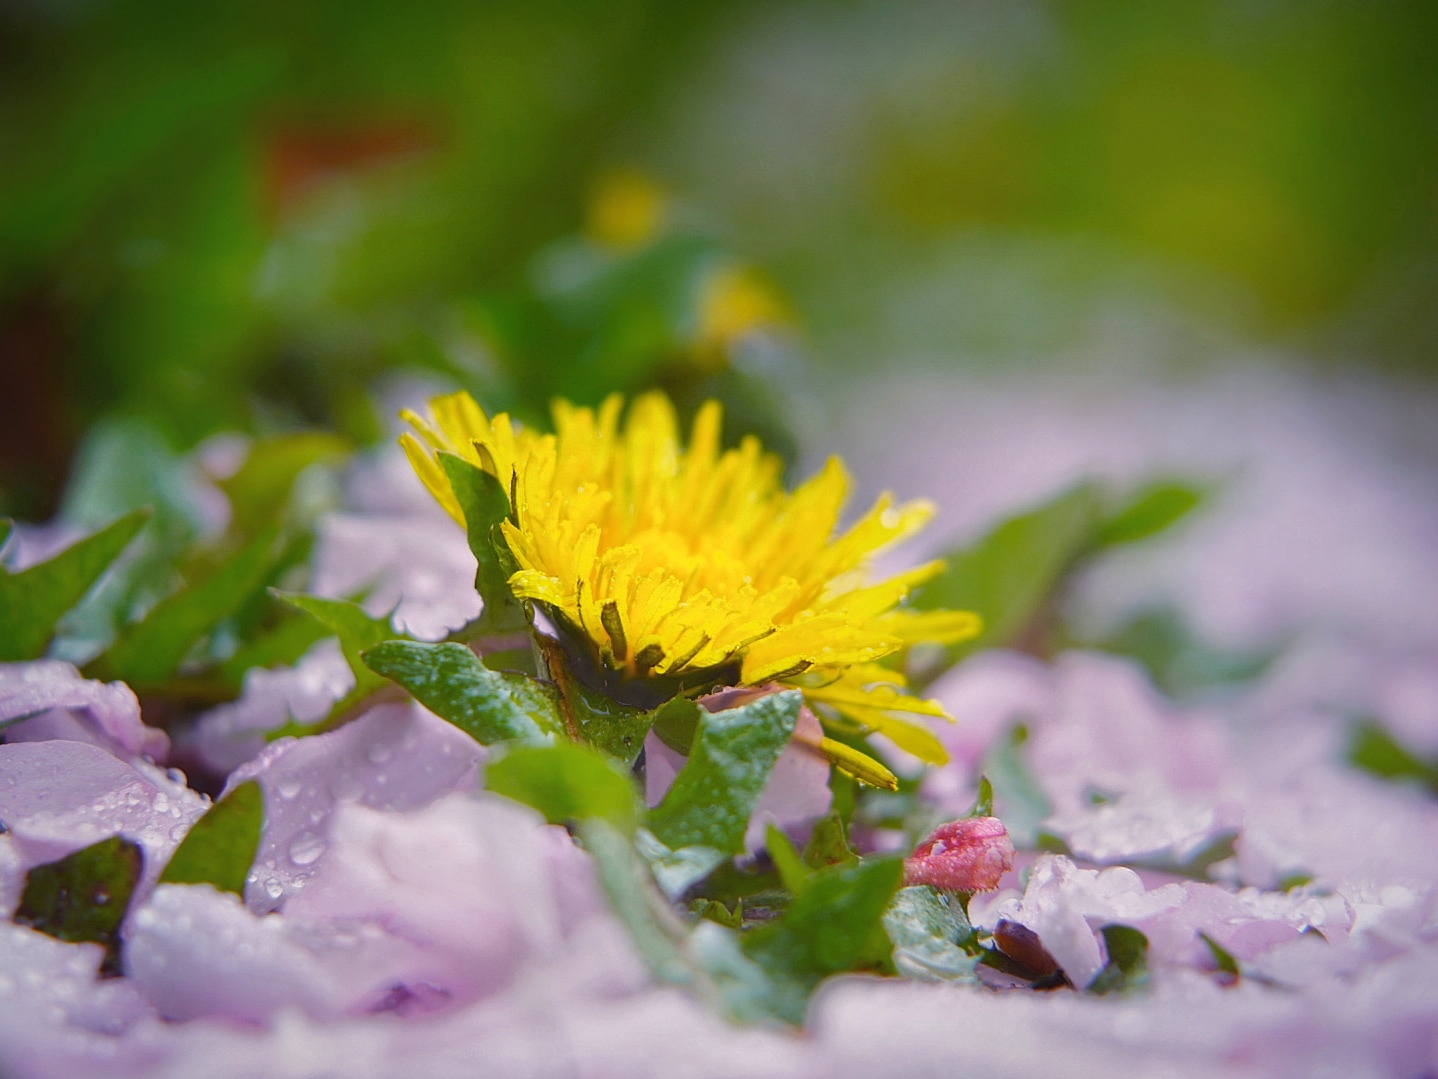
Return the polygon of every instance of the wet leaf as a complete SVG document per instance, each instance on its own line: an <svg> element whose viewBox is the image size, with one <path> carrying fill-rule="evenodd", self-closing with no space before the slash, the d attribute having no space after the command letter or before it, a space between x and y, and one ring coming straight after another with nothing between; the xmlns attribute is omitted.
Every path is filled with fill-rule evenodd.
<svg viewBox="0 0 1438 1079"><path fill-rule="evenodd" d="M893 946L893 961L899 974L922 981L973 981L979 957L978 950L965 947L973 941L973 929L957 903L927 885L899 888L883 917L883 926Z"/></svg>
<svg viewBox="0 0 1438 1079"><path fill-rule="evenodd" d="M220 890L243 896L246 881L259 845L264 821L263 795L258 781L251 780L238 786L213 806L193 825L171 857L159 879L160 883L191 884L210 884Z"/></svg>
<svg viewBox="0 0 1438 1079"><path fill-rule="evenodd" d="M649 826L656 836L669 847L706 846L730 855L741 852L746 828L773 767L794 729L802 697L797 691L787 691L761 697L739 707L702 716L690 756L680 770L663 801L649 813Z"/></svg>
<svg viewBox="0 0 1438 1079"><path fill-rule="evenodd" d="M1200 932L1199 936L1206 946L1219 972L1234 981L1238 980L1242 975L1240 965L1233 955L1206 933Z"/></svg>
<svg viewBox="0 0 1438 1079"><path fill-rule="evenodd" d="M893 950L883 928L881 919L902 879L902 861L896 856L869 857L854 866L837 866L815 872L779 920L749 931L741 940L744 952L764 969L774 984L769 1010L788 1021L801 1024L811 991L827 976L851 970L883 967Z"/></svg>
<svg viewBox="0 0 1438 1079"><path fill-rule="evenodd" d="M664 711L664 706L653 712L625 705L586 685L572 673L568 660L561 646L550 638L542 636L538 638L545 663L545 670L559 691L560 704L571 733L632 768L643 746L645 737L656 716Z"/></svg>
<svg viewBox="0 0 1438 1079"><path fill-rule="evenodd" d="M485 745L508 741L547 743L566 734L556 687L520 673L492 671L468 648L456 643L427 644L413 641L389 640L364 651L361 659L375 672L398 683L420 703Z"/></svg>
<svg viewBox="0 0 1438 1079"><path fill-rule="evenodd" d="M57 861L33 867L27 874L23 893L12 921L66 942L94 942L106 949L101 971L112 976L120 974L120 929L142 871L143 855L139 844L119 836L114 836L77 851Z"/></svg>
<svg viewBox="0 0 1438 1079"><path fill-rule="evenodd" d="M838 809L831 811L815 823L803 855L803 862L813 870L832 865L847 865L856 863L860 858L848 843L846 826Z"/></svg>
<svg viewBox="0 0 1438 1079"><path fill-rule="evenodd" d="M367 692L382 684L384 679L367 666L360 654L384 641L404 636L393 629L388 618L375 618L354 602L311 595L272 590L272 594L290 606L304 613L339 639L342 652L356 680L356 690Z"/></svg>

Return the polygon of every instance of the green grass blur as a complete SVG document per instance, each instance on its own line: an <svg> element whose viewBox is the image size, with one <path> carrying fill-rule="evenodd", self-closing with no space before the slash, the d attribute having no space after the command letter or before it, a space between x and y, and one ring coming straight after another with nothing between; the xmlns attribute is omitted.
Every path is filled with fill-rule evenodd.
<svg viewBox="0 0 1438 1079"><path fill-rule="evenodd" d="M585 396L672 378L673 335L654 320L665 278L693 272L696 247L653 258L614 302L560 302L537 281L583 224L585 199L606 167L637 164L670 190L705 259L725 252L760 267L793 302L815 371L886 361L985 366L1108 348L1115 320L1143 325L1155 364L1233 342L1432 376L1438 350L1438 5L1322 0L914 4L444 3L19 0L0 10L0 511L37 517L54 507L73 448L98 419L138 415L179 448L226 428L261 431L318 423L372 437L368 395L383 373L413 367L488 390L523 410L553 391Z"/></svg>

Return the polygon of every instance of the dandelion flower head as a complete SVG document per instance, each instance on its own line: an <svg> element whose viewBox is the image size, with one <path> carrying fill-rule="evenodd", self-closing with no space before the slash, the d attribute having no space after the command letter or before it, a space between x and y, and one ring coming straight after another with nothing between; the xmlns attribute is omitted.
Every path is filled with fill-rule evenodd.
<svg viewBox="0 0 1438 1079"><path fill-rule="evenodd" d="M463 514L436 455L450 452L494 475L511 494L511 515L501 529L518 568L508 580L515 596L539 604L560 630L588 650L591 661L615 684L656 682L689 692L727 685L785 684L799 687L823 715L878 732L927 760L943 760L943 751L927 727L905 716L945 714L939 704L907 695L903 675L877 662L918 642L953 642L976 634L979 620L971 612L915 611L902 605L911 591L943 568L934 561L875 583L868 573L874 553L917 532L933 514L928 502L898 503L887 493L846 530L837 528L852 481L837 457L791 492L783 486L781 462L750 436L728 450L721 443L722 407L713 400L700 407L686 443L670 400L656 392L636 398L627 410L617 394L594 409L555 402L553 434L521 427L504 414L489 417L467 392L432 400L430 420L405 412L415 430L400 439L413 466L429 490L461 525Z"/></svg>

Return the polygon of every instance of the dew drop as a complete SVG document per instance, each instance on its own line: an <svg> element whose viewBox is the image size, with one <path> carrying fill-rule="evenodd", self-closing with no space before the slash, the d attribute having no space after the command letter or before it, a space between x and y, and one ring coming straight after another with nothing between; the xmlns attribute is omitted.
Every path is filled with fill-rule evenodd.
<svg viewBox="0 0 1438 1079"><path fill-rule="evenodd" d="M305 831L297 835L290 843L288 849L290 859L296 866L307 866L315 862L325 850L327 846L326 840L315 832Z"/></svg>
<svg viewBox="0 0 1438 1079"><path fill-rule="evenodd" d="M363 793L364 787L357 777L347 774L342 774L331 782L330 787L335 798L340 801L350 801L358 799Z"/></svg>
<svg viewBox="0 0 1438 1079"><path fill-rule="evenodd" d="M383 764L391 758L393 751L391 747L384 743L375 743L369 747L366 754L369 761L375 764Z"/></svg>
<svg viewBox="0 0 1438 1079"><path fill-rule="evenodd" d="M299 794L302 786L301 780L296 776L286 776L276 784L276 792L281 799L291 800Z"/></svg>
<svg viewBox="0 0 1438 1079"><path fill-rule="evenodd" d="M267 895L272 899L279 899L283 893L283 886L277 878L272 878L265 883L264 888Z"/></svg>

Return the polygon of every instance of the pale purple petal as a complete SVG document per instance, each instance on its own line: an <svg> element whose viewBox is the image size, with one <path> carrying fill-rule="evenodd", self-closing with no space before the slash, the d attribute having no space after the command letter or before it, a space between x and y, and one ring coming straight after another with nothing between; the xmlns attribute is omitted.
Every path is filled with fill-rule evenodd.
<svg viewBox="0 0 1438 1079"><path fill-rule="evenodd" d="M424 640L437 640L477 617L482 603L474 586L475 560L468 547L465 532L446 516L433 517L336 514L326 517L319 527L311 588L316 594L344 598L364 592L363 606L376 617L392 613L395 628Z"/></svg>
<svg viewBox="0 0 1438 1079"><path fill-rule="evenodd" d="M133 985L124 980L95 980L102 953L100 945L64 943L27 928L0 921L0 1074L17 1079L68 1079L81 1075L142 1076L166 1056L152 1042L153 1026L150 1010Z"/></svg>
<svg viewBox="0 0 1438 1079"><path fill-rule="evenodd" d="M986 650L975 654L935 683L931 690L958 722L936 726L936 733L951 757L947 765L930 769L922 781L923 796L941 812L957 815L964 812L973 804L982 763L997 742L1017 723L1031 723L1055 711L1054 688L1048 666L1030 657L1002 650Z"/></svg>
<svg viewBox="0 0 1438 1079"><path fill-rule="evenodd" d="M435 985L449 998L466 999L494 992L511 982L525 963L560 946L562 932L542 823L533 813L504 800L452 796L411 814L388 813L353 805L344 806L332 820L329 852L305 886L286 903L286 917L297 922L331 922L378 927L412 946L408 965L391 973L395 985Z"/></svg>
<svg viewBox="0 0 1438 1079"><path fill-rule="evenodd" d="M141 763L131 765L92 745L67 740L0 745L0 821L4 822L15 851L27 868L62 857L80 848L117 834L140 842L144 852L144 881L153 882L191 824L208 809L208 801L152 766Z"/></svg>
<svg viewBox="0 0 1438 1079"><path fill-rule="evenodd" d="M32 662L0 664L0 724L21 717L33 717L6 728L6 741L35 741L53 737L89 741L129 757L147 756L163 762L170 742L163 731L143 725L138 700L128 686L121 682L106 683L83 678L72 664L56 660L41 660Z"/></svg>
<svg viewBox="0 0 1438 1079"><path fill-rule="evenodd" d="M656 806L661 802L678 772L683 766L687 758L667 745L651 730L646 736L644 744L645 776L645 796L647 806Z"/></svg>
<svg viewBox="0 0 1438 1079"><path fill-rule="evenodd" d="M822 726L808 707L804 706L800 710L794 734L776 762L752 815L745 837L746 848L752 852L764 846L766 829L770 823L801 841L806 840L809 826L828 811L832 802L832 792L829 786L830 763L813 749L823 736Z"/></svg>
<svg viewBox="0 0 1438 1079"><path fill-rule="evenodd" d="M232 773L226 790L250 779L258 779L264 788L266 809L264 836L245 895L251 908L261 912L278 908L286 896L296 893L313 874L328 847L330 818L337 805L350 801L381 809L401 811L423 806L452 791L474 789L483 750L472 738L415 704L380 705L334 731L309 737L281 739L265 748L261 754Z"/></svg>
<svg viewBox="0 0 1438 1079"><path fill-rule="evenodd" d="M162 885L128 918L124 956L127 979L166 1020L187 1020L211 1015L259 1024L284 1007L297 1007L319 1017L340 1013L345 1002L339 980L324 970L318 959L288 937L283 917L255 917L234 894L219 892L207 885Z"/></svg>
<svg viewBox="0 0 1438 1079"><path fill-rule="evenodd" d="M265 734L290 722L309 723L319 720L354 686L354 677L333 637L314 646L293 667L270 669L254 668L246 673L240 698L205 712L185 739L183 749L195 753L206 766L224 775L255 756L265 747Z"/></svg>

